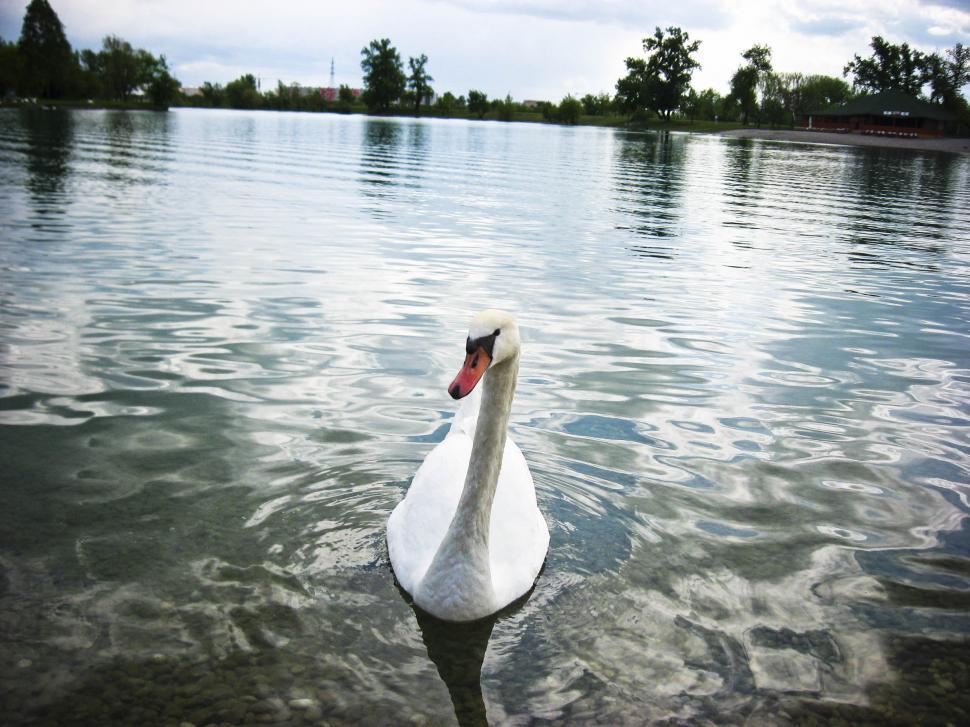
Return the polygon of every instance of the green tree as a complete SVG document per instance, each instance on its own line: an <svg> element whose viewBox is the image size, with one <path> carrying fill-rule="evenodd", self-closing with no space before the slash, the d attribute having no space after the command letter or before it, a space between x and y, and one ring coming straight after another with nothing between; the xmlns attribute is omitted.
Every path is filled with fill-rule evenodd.
<svg viewBox="0 0 970 727"><path fill-rule="evenodd" d="M350 87L344 84L341 84L338 91L338 101L349 105L353 103L355 99L353 91Z"/></svg>
<svg viewBox="0 0 970 727"><path fill-rule="evenodd" d="M583 106L583 112L587 115L604 115L609 114L612 110L613 102L609 94L602 93L598 95L587 94L580 99Z"/></svg>
<svg viewBox="0 0 970 727"><path fill-rule="evenodd" d="M757 89L762 75L771 72L770 47L756 44L744 52L741 57L749 62L743 66L739 67L731 79L731 90L729 96L738 107L741 117L742 123L747 124L750 116L758 111Z"/></svg>
<svg viewBox="0 0 970 727"><path fill-rule="evenodd" d="M927 79L931 87L931 101L941 102L946 108L956 111L966 104L962 96L961 88L970 82L970 48L958 43L951 49L947 49L945 58L936 52L926 57L926 69Z"/></svg>
<svg viewBox="0 0 970 727"><path fill-rule="evenodd" d="M399 54L388 38L374 40L361 51L362 58L361 65L364 72L364 90L361 97L371 111L385 111L404 94L406 80Z"/></svg>
<svg viewBox="0 0 970 727"><path fill-rule="evenodd" d="M833 105L845 103L853 98L853 93L848 83L844 79L821 75L811 75L804 78L799 90L801 98L801 112L805 113L824 109Z"/></svg>
<svg viewBox="0 0 970 727"><path fill-rule="evenodd" d="M0 39L0 97L17 92L16 91L20 75L20 56L17 44Z"/></svg>
<svg viewBox="0 0 970 727"><path fill-rule="evenodd" d="M648 56L646 60L631 57L626 60L628 74L617 82L618 97L625 110L633 112L649 109L655 112L663 120L669 120L674 110L678 108L688 89L693 70L701 66L692 56L699 50L700 41L689 42L689 34L677 27L670 26L664 31L657 27L653 36L643 39L643 47Z"/></svg>
<svg viewBox="0 0 970 727"><path fill-rule="evenodd" d="M724 98L714 89L708 88L697 94L697 105L696 112L697 118L710 121L714 121L720 115L720 106Z"/></svg>
<svg viewBox="0 0 970 727"><path fill-rule="evenodd" d="M178 98L180 90L180 83L177 79L170 75L166 59L163 54L153 63L149 73L149 78L146 88L146 94L152 106L157 109L166 109Z"/></svg>
<svg viewBox="0 0 970 727"><path fill-rule="evenodd" d="M110 35L102 40L102 50L97 54L96 63L97 70L102 82L102 88L106 96L126 102L135 91L151 82L153 73L159 61L145 50L133 48L130 43L116 36Z"/></svg>
<svg viewBox="0 0 970 727"><path fill-rule="evenodd" d="M206 106L218 108L227 106L226 89L220 84L213 84L207 81L202 84L200 90Z"/></svg>
<svg viewBox="0 0 970 727"><path fill-rule="evenodd" d="M449 91L447 91L438 98L435 105L439 112L446 115L451 115L458 106L457 100L453 93Z"/></svg>
<svg viewBox="0 0 970 727"><path fill-rule="evenodd" d="M74 57L61 22L47 0L31 0L25 11L19 42L19 54L22 68L20 90L22 95L56 98L70 95L70 82L75 76Z"/></svg>
<svg viewBox="0 0 970 727"><path fill-rule="evenodd" d="M488 100L487 95L483 92L475 90L469 90L468 95L467 106L469 111L477 115L479 119L483 118L488 109Z"/></svg>
<svg viewBox="0 0 970 727"><path fill-rule="evenodd" d="M566 95L559 104L559 119L561 123L568 124L577 124L583 111L583 105L581 101L570 95Z"/></svg>
<svg viewBox="0 0 970 727"><path fill-rule="evenodd" d="M246 74L227 84L225 88L225 95L230 107L237 109L252 109L259 108L261 104L261 98L257 86L256 78L251 74Z"/></svg>
<svg viewBox="0 0 970 727"><path fill-rule="evenodd" d="M758 113L759 123L763 121L774 127L783 123L791 118L787 111L787 103L794 100L794 96L797 92L797 86L800 81L800 74L779 74L771 72L760 73L758 85L760 96L760 101ZM794 88L790 88L789 84L794 84Z"/></svg>
<svg viewBox="0 0 970 727"><path fill-rule="evenodd" d="M419 114L420 106L422 102L429 103L434 92L430 84L434 79L424 70L428 60L427 55L423 54L416 58L414 57L409 57L409 66L412 74L407 79L408 88L412 91L414 103L415 115Z"/></svg>
<svg viewBox="0 0 970 727"><path fill-rule="evenodd" d="M927 80L927 58L923 53L912 48L905 42L899 45L892 44L880 36L874 36L870 43L873 53L871 57L863 59L858 54L843 68L843 76L853 75L853 87L867 93L874 93L889 90L898 90L918 96Z"/></svg>

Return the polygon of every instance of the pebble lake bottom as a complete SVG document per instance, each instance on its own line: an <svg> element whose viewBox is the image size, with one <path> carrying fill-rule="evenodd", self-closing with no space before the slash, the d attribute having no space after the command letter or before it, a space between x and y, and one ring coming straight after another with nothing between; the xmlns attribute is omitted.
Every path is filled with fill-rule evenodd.
<svg viewBox="0 0 970 727"><path fill-rule="evenodd" d="M962 724L970 720L970 435L970 158L960 155L491 122L199 110L166 113L0 110L0 714L11 725L250 724ZM429 449L444 437L456 407L444 389L462 362L467 321L487 305L515 312L525 341L510 431L529 463L551 535L548 559L532 592L492 619L453 627L416 612L394 582L384 540L385 521Z"/></svg>

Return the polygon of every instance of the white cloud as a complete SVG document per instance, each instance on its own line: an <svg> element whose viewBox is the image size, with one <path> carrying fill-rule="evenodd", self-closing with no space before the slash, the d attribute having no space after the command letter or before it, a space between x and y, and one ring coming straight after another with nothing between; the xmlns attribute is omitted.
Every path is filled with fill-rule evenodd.
<svg viewBox="0 0 970 727"><path fill-rule="evenodd" d="M389 36L404 58L426 52L437 90L461 93L476 87L493 96L558 99L567 93L613 91L616 79L624 73L624 58L641 53L641 40L657 26L679 25L702 42L694 85L725 91L731 74L741 62L740 53L755 42L771 45L776 69L837 75L854 54L867 55L869 39L876 34L926 50L943 49L959 41L970 45L970 10L958 1L883 0L879 5L859 0L817 0L809 4L792 0L769 0L757 3L738 0L600 0L484 0L426 0L407 2L368 0L346 3L293 0L263 3L217 0L51 0L75 47L97 47L105 34L118 34L138 46L166 55L184 85L197 85L205 80L224 83L248 71L267 82L327 83L332 56L338 83L360 84L360 49L372 39ZM0 36L16 38L27 0L0 0Z"/></svg>

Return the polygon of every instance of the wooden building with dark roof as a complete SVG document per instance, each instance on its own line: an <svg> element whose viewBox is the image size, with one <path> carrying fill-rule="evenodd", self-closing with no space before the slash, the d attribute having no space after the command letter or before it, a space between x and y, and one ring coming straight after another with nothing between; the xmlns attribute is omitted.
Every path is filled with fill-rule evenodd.
<svg viewBox="0 0 970 727"><path fill-rule="evenodd" d="M802 124L805 129L910 137L941 137L953 128L957 118L938 104L923 101L902 91L891 90L871 95L862 96L852 101L823 110L803 114Z"/></svg>

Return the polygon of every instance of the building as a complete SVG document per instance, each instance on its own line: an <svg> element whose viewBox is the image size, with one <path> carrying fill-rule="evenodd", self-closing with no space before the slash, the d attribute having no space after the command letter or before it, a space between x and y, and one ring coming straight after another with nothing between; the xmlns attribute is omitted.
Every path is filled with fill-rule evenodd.
<svg viewBox="0 0 970 727"><path fill-rule="evenodd" d="M802 123L804 128L815 130L912 137L935 137L942 136L954 127L957 118L937 104L926 102L901 91L892 90L860 97L852 101L823 110L803 114Z"/></svg>

